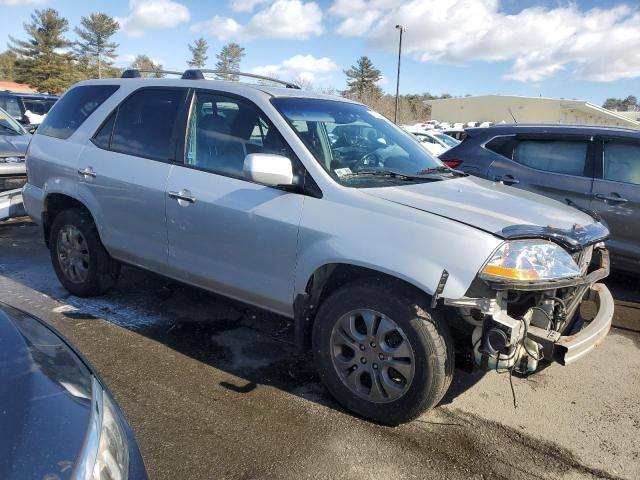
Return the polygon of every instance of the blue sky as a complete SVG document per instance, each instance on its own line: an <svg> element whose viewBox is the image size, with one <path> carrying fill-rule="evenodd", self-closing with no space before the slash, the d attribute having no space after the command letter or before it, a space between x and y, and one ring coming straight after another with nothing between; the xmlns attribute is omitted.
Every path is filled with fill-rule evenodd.
<svg viewBox="0 0 640 480"><path fill-rule="evenodd" d="M242 69L289 79L302 78L318 86L344 88L345 79L342 69L347 68L361 55L368 55L385 76L381 86L388 91L394 91L398 32L394 27L398 22L406 25L401 88L402 93L511 94L584 99L600 104L607 97L640 96L640 6L637 1L483 0L214 0L205 1L180 0L0 0L0 17L4 19L0 42L6 42L9 36L24 37L22 26L34 8L55 8L69 20L71 28L79 24L81 16L101 11L118 18L123 28L114 38L120 44L118 66L125 66L135 54L146 54L171 69L183 69L189 56L187 44L201 36L210 42L209 66L213 67L215 54L227 42L236 41L247 49Z"/></svg>

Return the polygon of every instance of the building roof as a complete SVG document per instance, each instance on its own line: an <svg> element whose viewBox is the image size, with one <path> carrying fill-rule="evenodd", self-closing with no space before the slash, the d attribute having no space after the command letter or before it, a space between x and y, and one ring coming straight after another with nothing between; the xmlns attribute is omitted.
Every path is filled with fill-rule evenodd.
<svg viewBox="0 0 640 480"><path fill-rule="evenodd" d="M31 93L36 93L36 90L29 86L28 85L15 82L12 81L0 80L0 91L4 91L6 90L14 92Z"/></svg>
<svg viewBox="0 0 640 480"><path fill-rule="evenodd" d="M563 99L543 97L534 97L510 95L482 95L478 96L456 97L441 99L426 100L424 103L432 106L450 104L476 104L480 102L485 102L489 103L498 101L507 102L511 101L515 104L521 105L534 104L543 104L545 103L557 105L563 110L576 110L592 116L603 117L622 125L634 128L640 128L640 122L623 114L609 110L584 100L567 99Z"/></svg>

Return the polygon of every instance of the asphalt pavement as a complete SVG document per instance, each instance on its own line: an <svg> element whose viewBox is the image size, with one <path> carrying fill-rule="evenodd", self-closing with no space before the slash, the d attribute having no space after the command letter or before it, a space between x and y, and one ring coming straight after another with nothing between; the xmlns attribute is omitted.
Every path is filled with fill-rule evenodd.
<svg viewBox="0 0 640 480"><path fill-rule="evenodd" d="M587 478L640 479L640 290L637 279L614 274L607 282L616 297L615 327L597 349L581 361L568 367L552 366L528 378L513 378L517 404L514 409L508 376L491 372L481 375L457 369L453 385L440 406L411 423L394 428L374 424L344 411L328 394L317 379L309 356L295 354L290 323L286 319L131 267L125 267L114 292L99 298L82 299L69 295L57 281L38 228L23 218L0 224L0 300L38 316L58 328L89 359L117 399L136 434L151 479L312 479L541 478L572 479Z"/></svg>

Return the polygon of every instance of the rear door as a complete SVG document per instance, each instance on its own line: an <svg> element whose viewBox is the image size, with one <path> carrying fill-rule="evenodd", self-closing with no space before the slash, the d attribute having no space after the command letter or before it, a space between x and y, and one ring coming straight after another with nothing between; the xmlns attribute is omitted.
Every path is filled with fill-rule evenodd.
<svg viewBox="0 0 640 480"><path fill-rule="evenodd" d="M179 121L177 117L182 116L188 89L148 87L137 90L127 97L105 121L93 137L92 141L82 154L78 163L78 171L82 180L79 187L83 196L88 198L88 204L92 204L103 242L112 255L129 263L164 273L167 266L167 241L165 207L165 187L175 152L175 144Z"/></svg>
<svg viewBox="0 0 640 480"><path fill-rule="evenodd" d="M256 106L243 99L228 94L197 90L192 100L184 151L184 163L173 167L167 183L167 211L170 275L180 280L287 315L292 315L294 275L299 224L305 197L301 194L255 183L244 178L243 167L245 156L250 153L274 153L291 157L298 179L303 175L300 165L278 131Z"/></svg>
<svg viewBox="0 0 640 480"><path fill-rule="evenodd" d="M586 209L589 205L593 179L592 175L593 169L594 142L591 136L576 135L566 136L546 134L542 135L521 135L506 137L503 143L497 144L497 138L487 143L486 148L493 149L499 153L489 168L488 179L541 194L565 202L567 198Z"/></svg>
<svg viewBox="0 0 640 480"><path fill-rule="evenodd" d="M611 231L611 239L608 243L610 249L614 255L614 263L622 269L636 271L640 271L640 140L625 138L602 138L599 144L591 208L599 213L607 223Z"/></svg>

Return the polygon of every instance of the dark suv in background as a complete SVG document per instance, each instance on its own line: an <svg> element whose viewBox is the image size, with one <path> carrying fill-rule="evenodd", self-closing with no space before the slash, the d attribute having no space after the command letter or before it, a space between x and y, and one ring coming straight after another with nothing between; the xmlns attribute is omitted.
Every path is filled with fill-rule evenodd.
<svg viewBox="0 0 640 480"><path fill-rule="evenodd" d="M548 196L597 213L607 222L611 231L611 238L608 243L612 256L613 268L640 274L640 130L600 126L534 125L501 125L491 127L466 129L468 136L465 141L439 156L444 163L467 173Z"/></svg>
<svg viewBox="0 0 640 480"><path fill-rule="evenodd" d="M0 94L0 107L10 114L12 117L28 128L30 126L36 127L41 123L41 119L45 116L56 102L59 97L52 95L29 93L23 93L7 91L2 91Z"/></svg>

